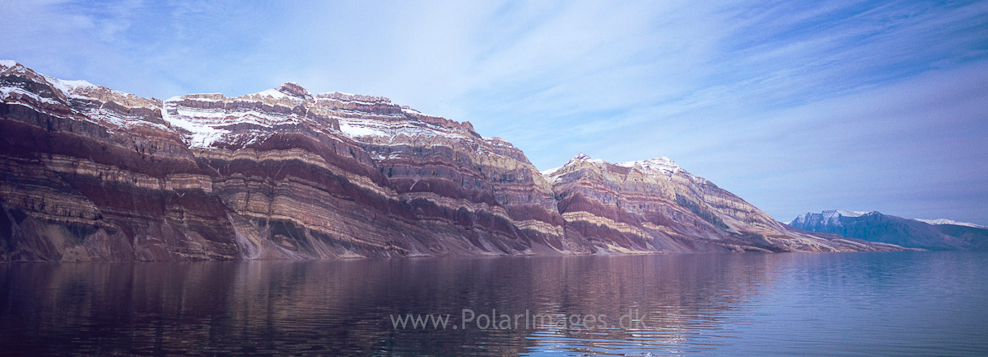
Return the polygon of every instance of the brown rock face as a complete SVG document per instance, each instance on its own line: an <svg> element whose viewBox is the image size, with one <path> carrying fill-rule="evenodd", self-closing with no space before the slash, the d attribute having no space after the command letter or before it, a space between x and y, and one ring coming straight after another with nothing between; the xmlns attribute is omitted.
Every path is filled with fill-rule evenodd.
<svg viewBox="0 0 988 357"><path fill-rule="evenodd" d="M667 158L612 164L580 154L558 169L546 173L552 181L560 212L566 222L566 238L589 240L594 246L608 251L682 253L688 252L747 251L777 252L784 251L850 251L898 249L890 246L870 244L862 241L819 236L793 230L780 224L763 212L736 196L705 179L691 175Z"/></svg>
<svg viewBox="0 0 988 357"><path fill-rule="evenodd" d="M661 172L576 159L547 179L511 143L478 135L469 124L426 115L391 103L387 98L335 93L313 95L295 83L232 99L219 94L188 95L164 100L139 97L78 81L64 81L40 75L25 67L2 62L0 74L0 261L175 260L206 259L300 259L434 255L583 254L599 252L692 252L738 250L869 250L889 247L829 240L790 231L739 198L683 171L663 176Z"/></svg>

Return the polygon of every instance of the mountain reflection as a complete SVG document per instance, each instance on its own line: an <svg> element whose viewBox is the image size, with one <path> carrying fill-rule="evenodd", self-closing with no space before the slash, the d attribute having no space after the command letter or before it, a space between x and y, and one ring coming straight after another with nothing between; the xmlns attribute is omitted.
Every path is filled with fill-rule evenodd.
<svg viewBox="0 0 988 357"><path fill-rule="evenodd" d="M731 336L755 296L762 293L776 275L771 269L783 269L782 255L745 254L599 257L517 257L288 262L278 261L157 263L15 264L0 266L0 283L4 296L0 311L0 344L14 354L187 354L190 350L205 354L279 353L284 354L520 354L551 351L618 354L645 351L672 353L703 349L709 338ZM581 325L520 326L504 330L478 328L479 321L463 324L460 315L464 308L478 314L516 314L605 315L608 327L589 329ZM392 318L409 314L451 315L446 329L394 328ZM619 328L619 317L636 311L647 328Z"/></svg>

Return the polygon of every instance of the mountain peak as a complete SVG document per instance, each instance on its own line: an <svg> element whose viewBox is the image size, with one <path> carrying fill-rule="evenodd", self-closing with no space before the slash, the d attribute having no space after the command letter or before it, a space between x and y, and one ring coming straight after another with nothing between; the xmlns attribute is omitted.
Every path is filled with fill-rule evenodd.
<svg viewBox="0 0 988 357"><path fill-rule="evenodd" d="M287 82L276 88L269 89L256 93L247 96L258 96L271 98L277 101L280 100L287 99L293 102L304 101L309 100L314 98L312 94L299 84L292 82ZM219 97L226 97L220 94Z"/></svg>
<svg viewBox="0 0 988 357"><path fill-rule="evenodd" d="M859 217L867 214L872 212L864 211L853 211L841 209L835 210L826 210L822 212L825 216L837 216L837 215L845 217Z"/></svg>
<svg viewBox="0 0 988 357"><path fill-rule="evenodd" d="M815 232L838 234L845 237L877 242L894 244L909 248L917 248L935 250L988 250L988 230L975 225L943 219L933 220L911 219L885 214L875 211L870 212L839 210L826 210L819 213L809 213L801 214L789 224L794 227ZM955 226L966 226L972 229L957 230Z"/></svg>
<svg viewBox="0 0 988 357"><path fill-rule="evenodd" d="M276 89L277 91L285 94L291 96L303 99L312 98L311 93L299 84L292 82L286 82Z"/></svg>
<svg viewBox="0 0 988 357"><path fill-rule="evenodd" d="M588 163L599 167L603 167L606 161L599 159L594 159L582 152L580 152L568 161L562 166L543 171L540 171L542 175L551 181L554 181L553 177L561 174L565 172L567 168L579 167L584 163Z"/></svg>
<svg viewBox="0 0 988 357"><path fill-rule="evenodd" d="M582 152L581 152L575 156L570 160L572 161L574 160L579 161L583 161L592 160L592 158L588 155Z"/></svg>
<svg viewBox="0 0 988 357"><path fill-rule="evenodd" d="M645 160L624 162L616 164L618 166L633 168L637 168L644 172L657 172L671 176L682 170L680 166L667 157L656 157L654 158Z"/></svg>
<svg viewBox="0 0 988 357"><path fill-rule="evenodd" d="M828 224L840 225L840 218L842 217L855 218L874 213L878 214L879 212L875 211L871 212L863 211L853 211L841 209L837 209L835 210L825 210L819 213L808 212L797 216L794 220L789 222L790 226L794 224L797 226L804 225L813 222Z"/></svg>
<svg viewBox="0 0 988 357"><path fill-rule="evenodd" d="M565 166L579 163L584 162L592 164L599 166L602 166L609 163L604 160L600 159L593 159L588 155L582 152L573 157Z"/></svg>
<svg viewBox="0 0 988 357"><path fill-rule="evenodd" d="M657 157L655 157L647 160L641 161L642 163L651 164L659 164L673 166L679 166L674 161L667 157L661 156Z"/></svg>

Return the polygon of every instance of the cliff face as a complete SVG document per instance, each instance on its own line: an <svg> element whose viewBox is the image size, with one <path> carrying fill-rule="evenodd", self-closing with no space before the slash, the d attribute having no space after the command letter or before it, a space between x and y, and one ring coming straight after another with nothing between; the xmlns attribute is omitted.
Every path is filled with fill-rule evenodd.
<svg viewBox="0 0 988 357"><path fill-rule="evenodd" d="M567 239L587 239L596 246L612 251L654 251L666 253L734 251L759 251L768 252L791 251L847 251L880 250L889 248L855 240L837 239L800 232L785 227L760 210L740 198L704 179L692 175L667 158L612 164L580 154L558 169L547 172L557 196L559 210L566 221Z"/></svg>
<svg viewBox="0 0 988 357"><path fill-rule="evenodd" d="M949 223L939 224L930 224L922 221L883 214L879 212L856 212L840 210L830 210L819 213L804 213L788 224L794 227L814 232L829 233L870 241L894 244L906 247L934 250L988 250L988 229L980 226L943 220Z"/></svg>
<svg viewBox="0 0 988 357"><path fill-rule="evenodd" d="M705 180L680 172L671 175L630 167L585 165L574 161L547 179L511 143L478 135L469 124L423 114L383 98L340 93L312 94L295 84L232 99L216 93L189 95L163 100L143 98L78 81L64 81L44 76L9 60L0 62L0 261L171 260L206 259L295 259L437 255L565 254L604 252L688 252L734 250L852 250L889 249L883 246L842 243L787 231L765 214Z"/></svg>

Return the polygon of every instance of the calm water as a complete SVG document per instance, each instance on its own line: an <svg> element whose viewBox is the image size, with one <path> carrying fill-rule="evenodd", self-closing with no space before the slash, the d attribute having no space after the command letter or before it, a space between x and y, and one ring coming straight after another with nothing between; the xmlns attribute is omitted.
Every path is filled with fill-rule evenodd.
<svg viewBox="0 0 988 357"><path fill-rule="evenodd" d="M218 354L503 354L736 355L988 355L988 253L924 252L912 253L679 255L675 256L371 260L336 262L217 262L117 264L0 264L0 354L127 354L160 355L181 353ZM395 318L411 315L450 315L446 328L394 328ZM533 315L555 316L556 321L534 321ZM500 319L506 314L519 317L518 325ZM491 316L502 325L488 323Z"/></svg>

